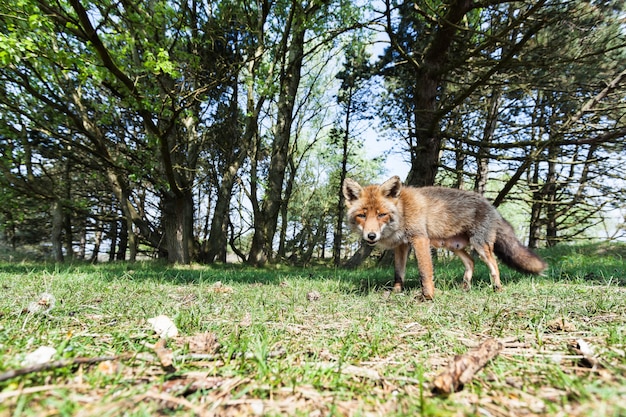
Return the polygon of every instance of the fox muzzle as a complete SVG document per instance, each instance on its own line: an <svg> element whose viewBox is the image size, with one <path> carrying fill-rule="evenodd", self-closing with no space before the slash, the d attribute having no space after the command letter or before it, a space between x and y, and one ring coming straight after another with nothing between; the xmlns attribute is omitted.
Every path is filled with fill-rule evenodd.
<svg viewBox="0 0 626 417"><path fill-rule="evenodd" d="M376 244L380 239L380 237L381 237L379 233L369 232L363 234L363 238L365 242L372 246Z"/></svg>

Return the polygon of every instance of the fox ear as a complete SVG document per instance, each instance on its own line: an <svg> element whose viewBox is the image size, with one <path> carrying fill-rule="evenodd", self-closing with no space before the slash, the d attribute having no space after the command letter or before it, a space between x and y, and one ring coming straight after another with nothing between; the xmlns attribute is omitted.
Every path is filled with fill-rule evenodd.
<svg viewBox="0 0 626 417"><path fill-rule="evenodd" d="M343 185L343 194L346 201L346 204L350 204L359 199L362 191L362 187L355 181L349 178L345 178Z"/></svg>
<svg viewBox="0 0 626 417"><path fill-rule="evenodd" d="M398 198L399 195L402 188L402 182L398 176L394 176L380 185L380 190L383 196L387 198Z"/></svg>

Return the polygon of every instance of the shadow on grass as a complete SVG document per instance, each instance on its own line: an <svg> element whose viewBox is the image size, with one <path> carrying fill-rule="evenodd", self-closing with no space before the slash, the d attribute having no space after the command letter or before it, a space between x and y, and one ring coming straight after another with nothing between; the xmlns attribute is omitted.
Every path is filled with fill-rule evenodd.
<svg viewBox="0 0 626 417"><path fill-rule="evenodd" d="M86 273L98 275L99 279L106 280L126 279L136 281L166 282L176 284L192 284L218 282L229 283L278 285L289 277L299 277L315 280L329 279L340 280L347 284L347 290L367 293L377 290L391 290L393 286L394 270L393 265L378 266L374 264L353 269L335 268L331 266L320 265L309 267L300 267L280 265L271 265L261 268L255 268L239 264L185 265L171 265L161 261L121 262L90 264L85 262L53 263L21 261L17 262L0 262L0 274L20 275L61 274ZM626 245L613 243L598 243L581 245L563 245L537 251L549 264L549 268L540 279L556 282L583 282L595 285L599 284L626 285ZM435 287L444 290L458 288L462 286L463 266L457 257L440 256L435 261ZM409 290L422 287L415 259L412 255L408 260L405 288ZM484 263L475 257L476 263L472 287L490 287L489 273ZM527 275L513 271L499 262L503 285L528 279Z"/></svg>
<svg viewBox="0 0 626 417"><path fill-rule="evenodd" d="M20 262L0 262L0 274L15 275L18 280L19 276L36 275L54 275L77 274L83 273L97 276L100 280L120 280L162 282L174 284L187 284L210 283L220 281L224 283L274 284L279 285L286 276L298 275L308 277L319 275L318 268L310 269L280 265L271 265L260 269L238 264L186 265L172 265L162 261L118 262L93 264L77 261L63 263L22 261Z"/></svg>
<svg viewBox="0 0 626 417"><path fill-rule="evenodd" d="M613 285L626 286L626 244L601 242L581 245L564 245L538 250L537 253L548 262L549 266L542 276L532 278L549 282L572 282L593 285ZM444 290L461 288L464 268L460 260L452 255L444 254L434 261L435 287ZM370 268L360 268L355 271L365 277L354 281L358 291L365 292L382 289L389 290L393 289L393 265ZM472 283L473 288L490 288L491 284L488 269L474 252L475 269ZM411 255L407 263L405 286L407 290L422 288L415 258ZM501 279L503 286L528 280L530 276L511 269L499 261Z"/></svg>
<svg viewBox="0 0 626 417"><path fill-rule="evenodd" d="M541 276L534 278L551 282L566 282L585 283L591 285L613 285L626 286L626 245L618 243L600 242L596 243L569 245L560 245L555 247L542 249L536 251L549 265L547 270ZM508 283L514 283L530 279L529 275L518 272L509 268L499 261L501 279L504 286ZM489 276L488 271L483 262L479 260L477 256L473 256L476 264L474 278L474 282L483 282L489 285Z"/></svg>

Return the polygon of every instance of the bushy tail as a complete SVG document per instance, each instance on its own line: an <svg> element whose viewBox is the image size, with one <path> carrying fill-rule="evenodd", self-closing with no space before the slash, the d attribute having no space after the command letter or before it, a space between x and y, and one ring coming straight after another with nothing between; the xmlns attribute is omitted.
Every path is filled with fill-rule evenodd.
<svg viewBox="0 0 626 417"><path fill-rule="evenodd" d="M506 220L502 219L498 228L496 239L494 246L494 251L500 260L508 266L521 272L535 274L540 274L546 269L548 265L542 258L537 255L530 249L522 244L517 238L511 225Z"/></svg>

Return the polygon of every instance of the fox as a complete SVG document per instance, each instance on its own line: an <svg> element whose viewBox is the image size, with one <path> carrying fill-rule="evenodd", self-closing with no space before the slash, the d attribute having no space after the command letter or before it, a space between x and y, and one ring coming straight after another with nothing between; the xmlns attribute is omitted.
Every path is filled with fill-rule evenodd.
<svg viewBox="0 0 626 417"><path fill-rule="evenodd" d="M464 263L463 290L470 290L474 269L474 260L466 250L471 247L488 267L492 286L495 291L502 291L499 268L495 255L506 265L521 272L539 275L549 266L543 259L519 241L511 225L486 198L476 192L437 186L416 187L404 186L397 175L380 184L363 186L349 178L345 179L342 187L347 213L347 221L352 231L359 234L368 245L394 250L394 292L401 292L404 287L407 260L411 246L414 250L421 279L422 296L426 301L434 298L433 264L430 247L449 249Z"/></svg>

